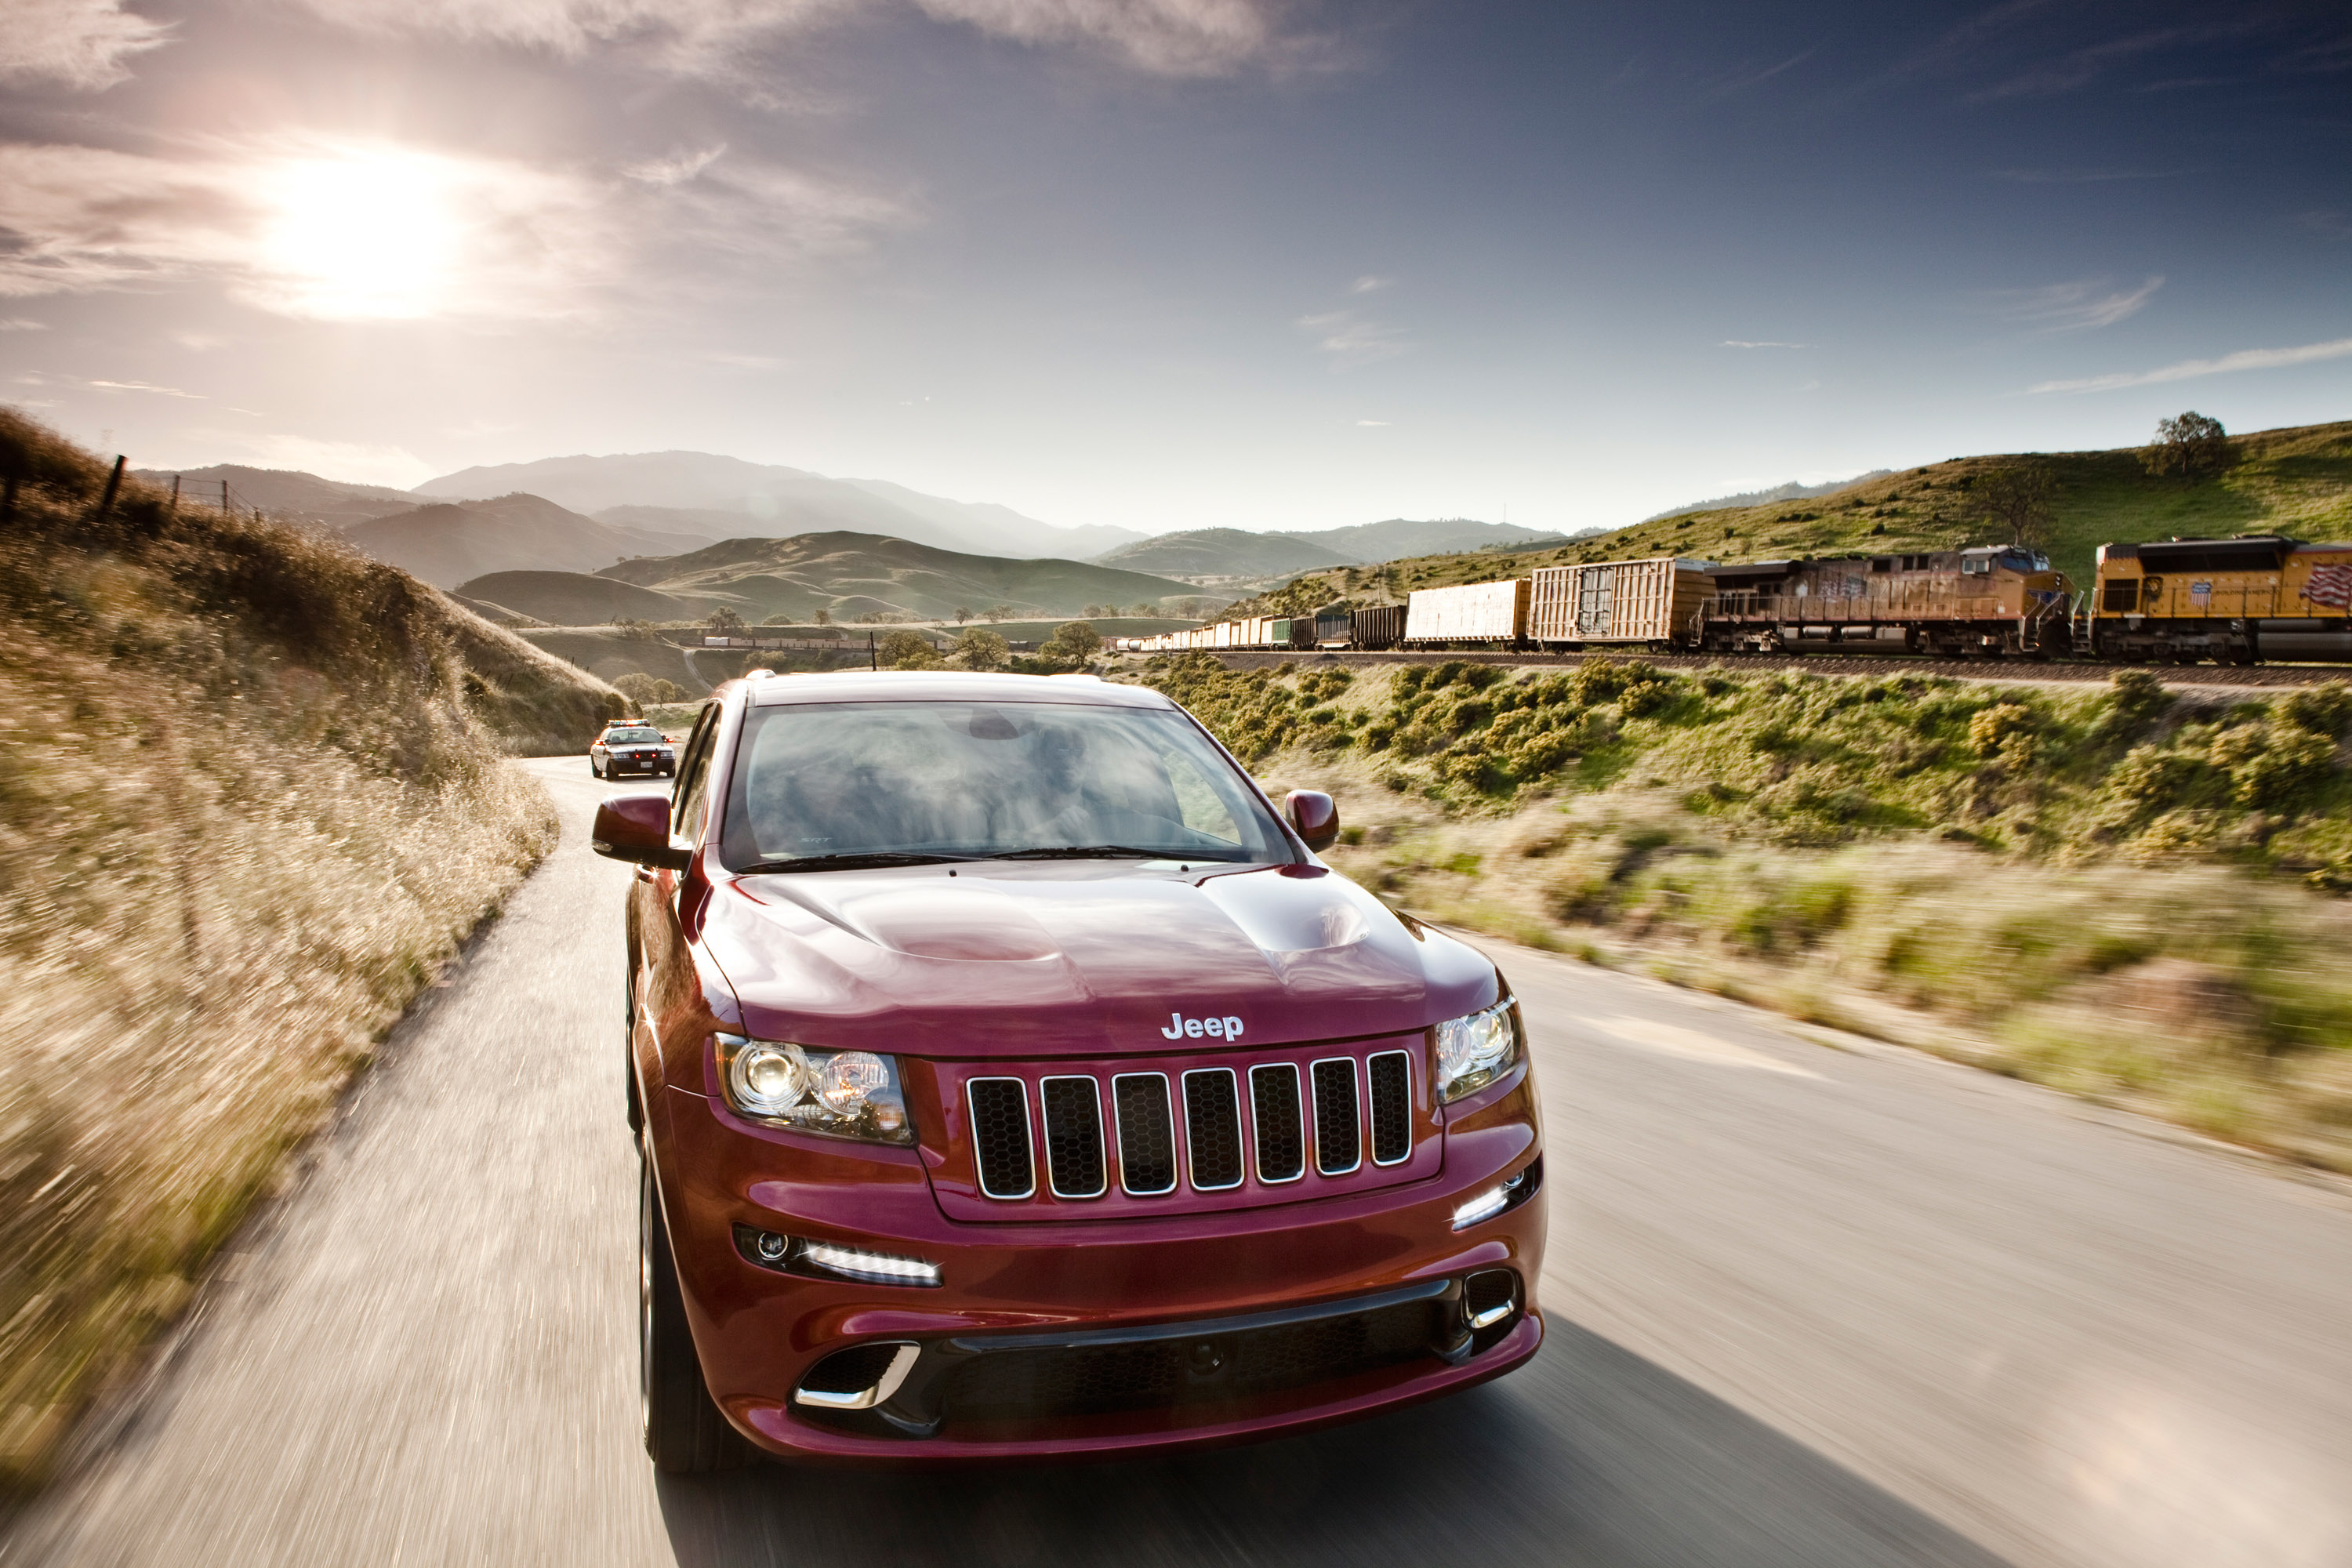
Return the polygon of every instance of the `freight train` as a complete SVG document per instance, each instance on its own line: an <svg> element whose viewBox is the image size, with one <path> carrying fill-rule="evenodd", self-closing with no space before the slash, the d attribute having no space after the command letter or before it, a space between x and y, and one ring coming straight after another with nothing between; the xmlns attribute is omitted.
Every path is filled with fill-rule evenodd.
<svg viewBox="0 0 2352 1568"><path fill-rule="evenodd" d="M2126 661L2352 659L2352 543L2315 544L2264 535L2101 546L2094 585L2078 593L2040 552L2014 545L1731 564L1669 557L1539 568L1522 577L1412 592L1407 604L1328 610L1311 617L1248 617L1153 637L1118 639L1119 650L1155 653L1210 649L1613 649L1691 652L1911 652L1954 658L2086 656Z"/></svg>

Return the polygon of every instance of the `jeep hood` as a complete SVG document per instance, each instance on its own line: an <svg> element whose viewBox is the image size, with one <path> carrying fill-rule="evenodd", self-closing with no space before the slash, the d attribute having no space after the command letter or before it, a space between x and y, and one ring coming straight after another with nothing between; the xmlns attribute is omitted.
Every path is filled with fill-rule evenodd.
<svg viewBox="0 0 2352 1568"><path fill-rule="evenodd" d="M1174 1041L1164 1033L1181 1018L1240 1017L1244 1047L1405 1033L1487 1005L1497 994L1493 966L1468 946L1398 915L1347 879L1318 866L1253 867L1204 873L1114 861L933 867L749 877L718 884L706 908L701 936L741 1003L746 1027L756 1036L943 1058L1113 1055L1202 1049L1202 1040Z"/></svg>

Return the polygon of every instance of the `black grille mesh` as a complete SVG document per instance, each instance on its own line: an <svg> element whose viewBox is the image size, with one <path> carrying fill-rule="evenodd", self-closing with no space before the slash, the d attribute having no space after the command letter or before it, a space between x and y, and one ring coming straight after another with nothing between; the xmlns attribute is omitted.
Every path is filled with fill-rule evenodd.
<svg viewBox="0 0 2352 1568"><path fill-rule="evenodd" d="M985 1352L953 1372L942 1394L947 1422L1039 1422L1130 1409L1258 1397L1366 1372L1427 1353L1440 1334L1433 1304L1417 1301L1306 1322L1194 1339L1179 1338L1139 1343Z"/></svg>
<svg viewBox="0 0 2352 1568"><path fill-rule="evenodd" d="M1172 1121L1166 1078L1157 1074L1136 1074L1115 1077L1114 1089L1123 1184L1131 1194L1158 1194L1172 1190L1177 1180Z"/></svg>
<svg viewBox="0 0 2352 1568"><path fill-rule="evenodd" d="M1041 1084L1048 1170L1054 1193L1065 1197L1091 1197L1106 1191L1104 1148L1098 1089L1091 1077L1055 1077L1045 1079Z"/></svg>
<svg viewBox="0 0 2352 1568"><path fill-rule="evenodd" d="M800 1387L807 1392L843 1394L856 1394L879 1384L902 1345L897 1342L877 1342L842 1351L828 1356L802 1379Z"/></svg>
<svg viewBox="0 0 2352 1568"><path fill-rule="evenodd" d="M1244 1153L1234 1075L1226 1069L1187 1072L1184 1080L1192 1184L1196 1190L1215 1190L1239 1185L1244 1174Z"/></svg>
<svg viewBox="0 0 2352 1568"><path fill-rule="evenodd" d="M1471 1274L1465 1282L1465 1310L1474 1318L1497 1307L1508 1307L1516 1297L1516 1277L1509 1269L1487 1269Z"/></svg>
<svg viewBox="0 0 2352 1568"><path fill-rule="evenodd" d="M1354 1062L1350 1058L1321 1060L1311 1065L1316 1130L1317 1168L1324 1174L1337 1174L1354 1169L1360 1163L1360 1120Z"/></svg>
<svg viewBox="0 0 2352 1568"><path fill-rule="evenodd" d="M1259 1179L1267 1182L1286 1182L1304 1174L1305 1153L1298 1070L1291 1063L1253 1067L1251 1079Z"/></svg>
<svg viewBox="0 0 2352 1568"><path fill-rule="evenodd" d="M1024 1084L1020 1079L997 1078L970 1081L973 1142L981 1188L990 1197L1009 1199L1027 1196L1034 1188Z"/></svg>
<svg viewBox="0 0 2352 1568"><path fill-rule="evenodd" d="M1408 1058L1404 1052L1385 1052L1373 1055L1368 1062L1369 1085L1373 1160L1381 1165L1401 1163L1411 1152L1411 1103Z"/></svg>

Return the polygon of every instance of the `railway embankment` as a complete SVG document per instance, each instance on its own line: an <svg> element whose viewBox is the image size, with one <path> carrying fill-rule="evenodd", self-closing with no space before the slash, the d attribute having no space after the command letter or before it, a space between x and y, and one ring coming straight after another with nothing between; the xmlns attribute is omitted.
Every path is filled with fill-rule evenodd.
<svg viewBox="0 0 2352 1568"><path fill-rule="evenodd" d="M1187 703L1264 779L1336 792L1347 827L1332 864L1417 912L1770 1005L1797 1016L1926 1048L2318 1165L2352 1172L2352 690L2341 684L2236 690L2168 689L2143 669L2093 683L2004 684L1922 673L1672 668L1637 660L1518 668L1456 660L1360 667L1300 662L1240 670L1196 654L1156 661L1139 675Z"/></svg>
<svg viewBox="0 0 2352 1568"><path fill-rule="evenodd" d="M180 508L23 418L0 411L0 600L14 635L0 640L0 1500L48 1472L77 1417L181 1310L200 1269L323 1116L384 1028L554 841L557 819L542 787L502 761L509 754L583 750L603 717L625 710L617 691L468 614L411 577L311 534L216 509Z"/></svg>

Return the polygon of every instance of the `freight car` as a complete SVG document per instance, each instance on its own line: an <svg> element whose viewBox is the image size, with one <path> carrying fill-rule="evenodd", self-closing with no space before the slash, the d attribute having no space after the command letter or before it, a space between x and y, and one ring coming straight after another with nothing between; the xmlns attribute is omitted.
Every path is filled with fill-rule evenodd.
<svg viewBox="0 0 2352 1568"><path fill-rule="evenodd" d="M1530 594L1528 578L1511 579L1413 591L1409 595L1402 641L1405 646L1519 645L1525 638Z"/></svg>
<svg viewBox="0 0 2352 1568"><path fill-rule="evenodd" d="M1664 557L1633 561L1541 568L1530 574L1528 637L1540 646L1564 647L1638 646L1663 649L1688 643L1697 624L1696 617L1712 595L1711 563L1700 560Z"/></svg>
<svg viewBox="0 0 2352 1568"><path fill-rule="evenodd" d="M2352 543L2305 543L2282 535L2253 535L2224 540L2186 540L2101 546L2084 641L2096 657L2134 661L2253 663L2264 659L2352 660Z"/></svg>

